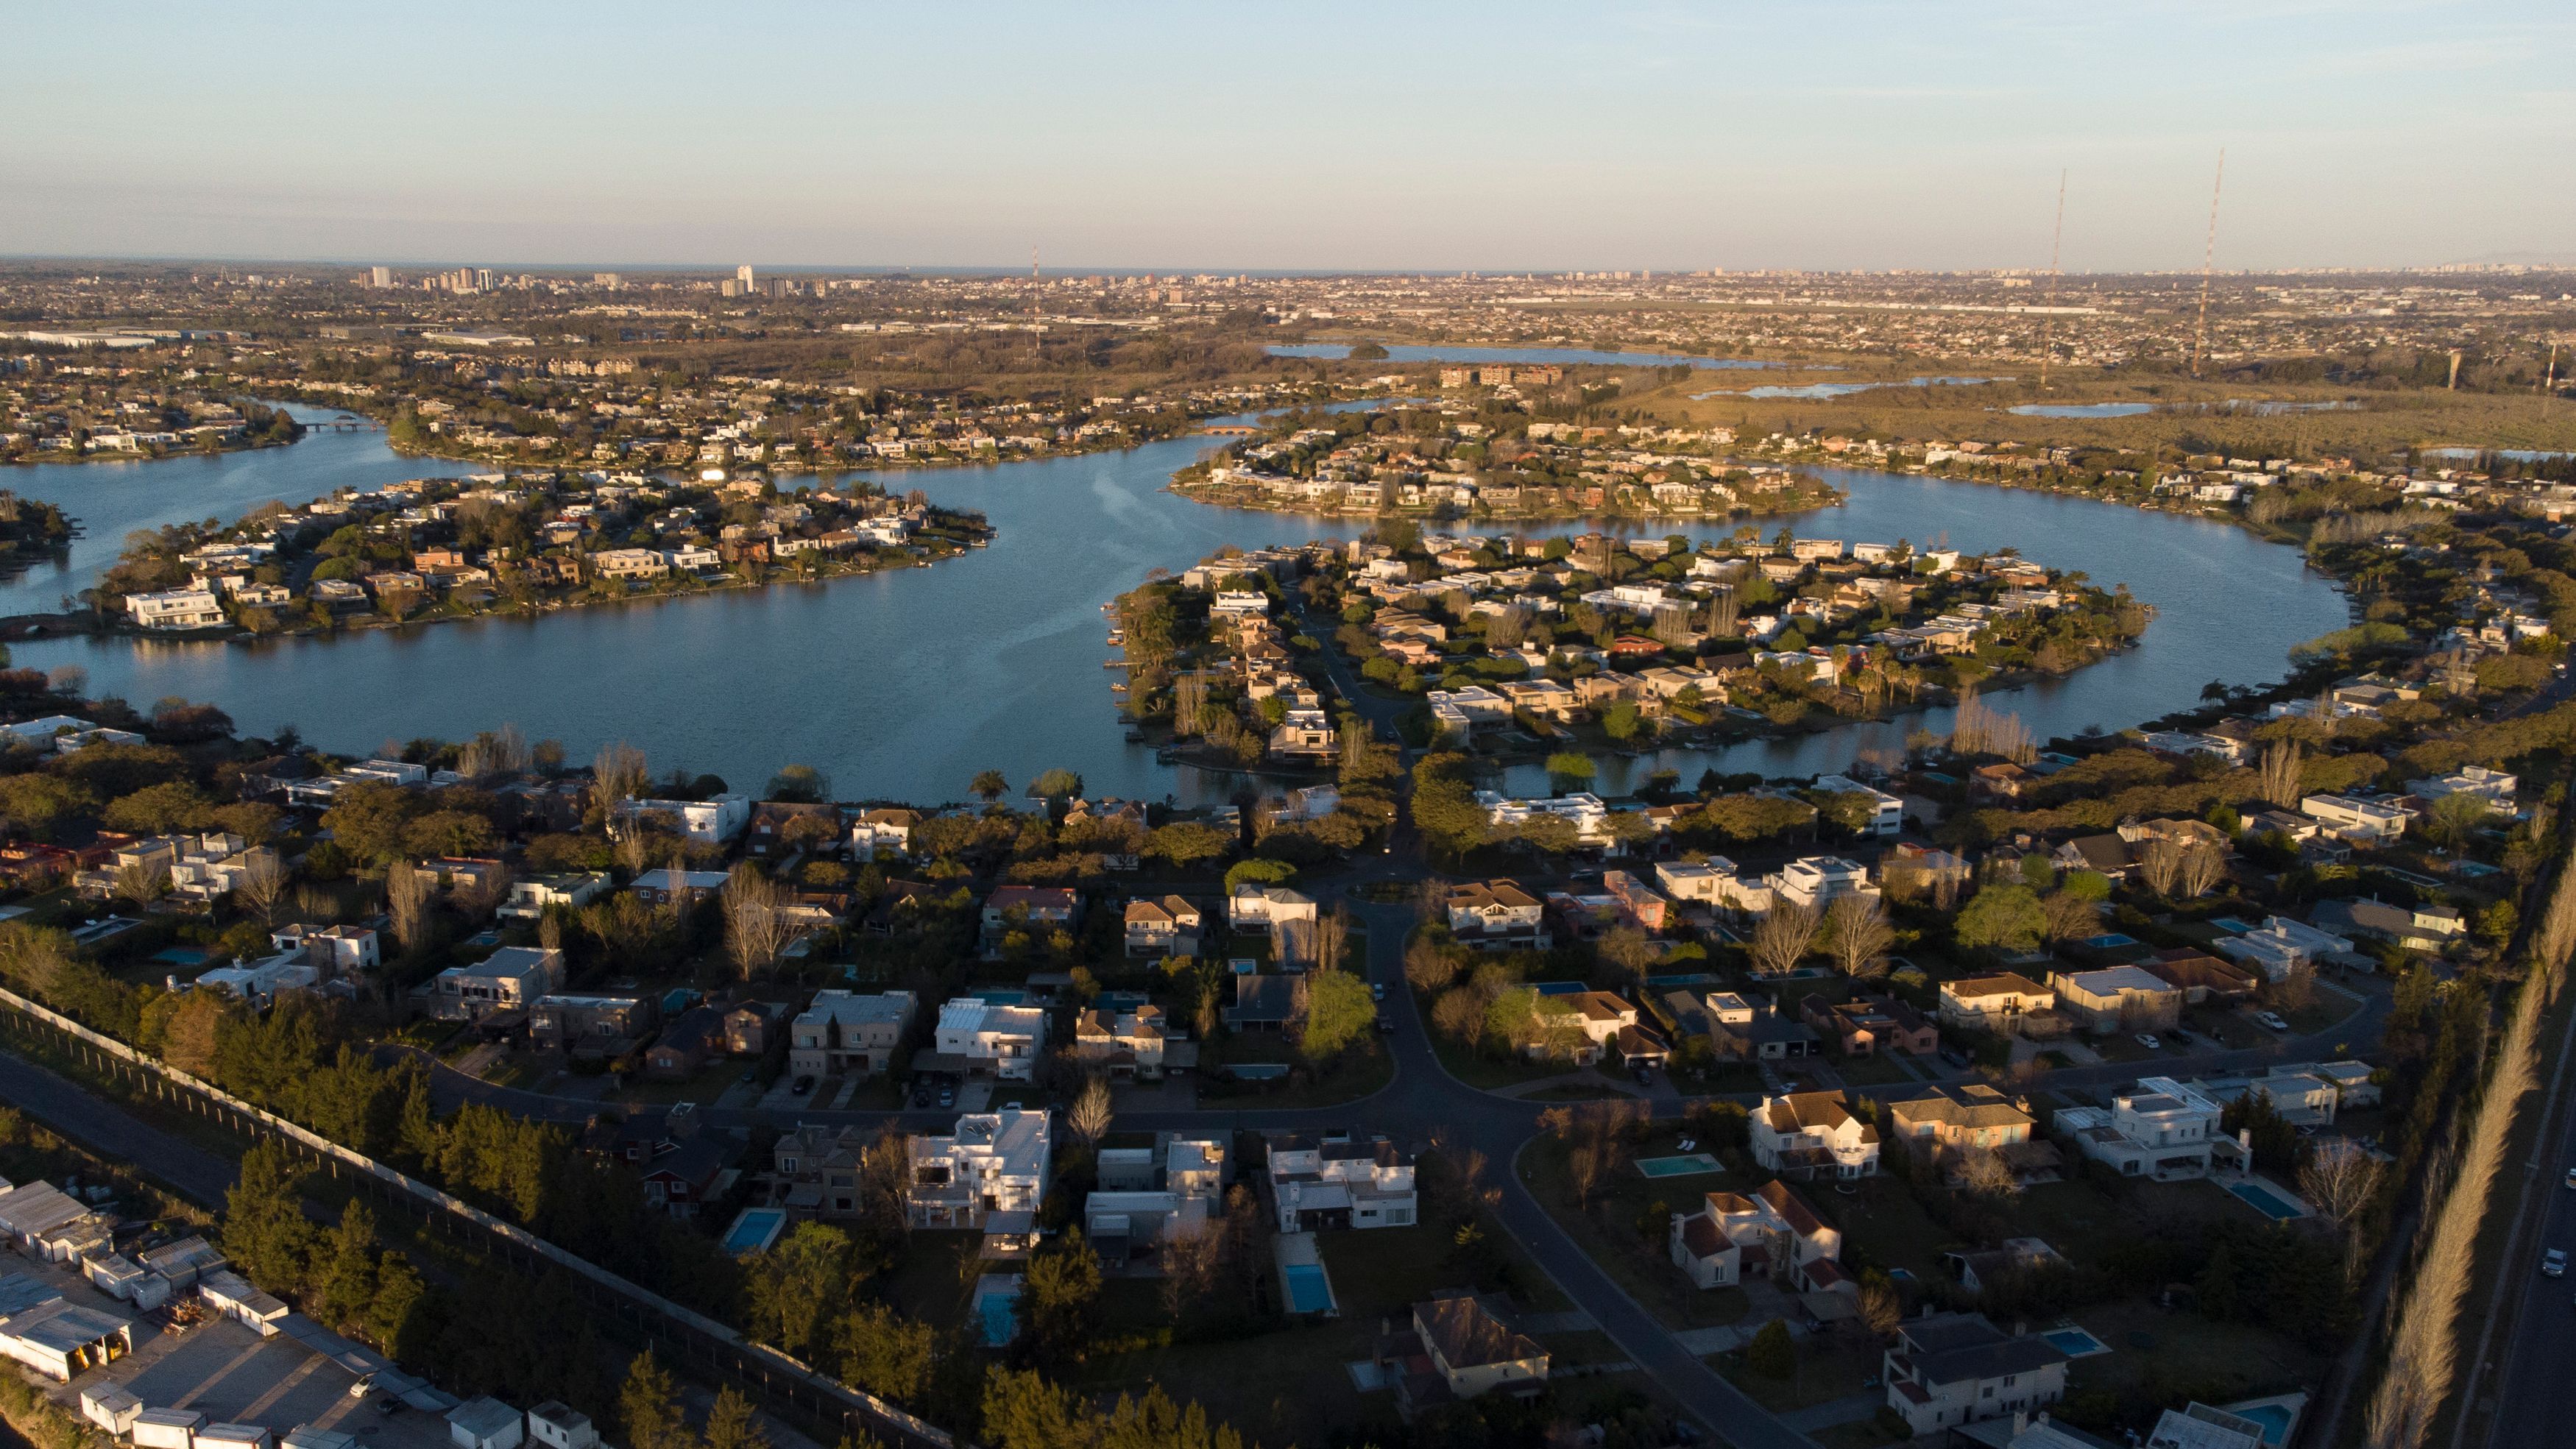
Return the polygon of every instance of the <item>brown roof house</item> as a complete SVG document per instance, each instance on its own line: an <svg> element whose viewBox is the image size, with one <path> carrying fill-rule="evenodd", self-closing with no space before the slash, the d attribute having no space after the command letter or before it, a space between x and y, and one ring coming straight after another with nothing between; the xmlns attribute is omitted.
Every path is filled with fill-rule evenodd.
<svg viewBox="0 0 2576 1449"><path fill-rule="evenodd" d="M1486 1303L1467 1290L1444 1290L1412 1306L1410 1328L1382 1338L1375 1357L1395 1390L1398 1413L1409 1422L1421 1410L1498 1391L1524 1397L1542 1392L1548 1377L1550 1354L1534 1340L1510 1328Z"/></svg>
<svg viewBox="0 0 2576 1449"><path fill-rule="evenodd" d="M1797 1180L1852 1179L1876 1174L1881 1143L1877 1129L1850 1113L1839 1093L1810 1091L1765 1098L1749 1118L1752 1154L1759 1165L1777 1175Z"/></svg>
<svg viewBox="0 0 2576 1449"><path fill-rule="evenodd" d="M1848 1287L1856 1293L1857 1282L1838 1270L1810 1269L1813 1264L1838 1265L1842 1243L1839 1231L1823 1223L1789 1185L1774 1180L1749 1196L1728 1192L1709 1192L1698 1213L1672 1216L1669 1246L1672 1260L1697 1287L1710 1288L1763 1279L1819 1286Z"/></svg>

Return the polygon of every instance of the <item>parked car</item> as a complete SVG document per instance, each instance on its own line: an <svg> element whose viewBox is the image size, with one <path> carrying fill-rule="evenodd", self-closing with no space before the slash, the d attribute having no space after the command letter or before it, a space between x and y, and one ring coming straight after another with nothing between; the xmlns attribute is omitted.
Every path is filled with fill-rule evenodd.
<svg viewBox="0 0 2576 1449"><path fill-rule="evenodd" d="M348 1391L348 1396L354 1399L364 1400L373 1388L375 1381L374 1374L364 1374L355 1380Z"/></svg>
<svg viewBox="0 0 2576 1449"><path fill-rule="evenodd" d="M2256 1019L2259 1024L2276 1033L2287 1033L2290 1029L2289 1023L2275 1012L2263 1011L2256 1014Z"/></svg>
<svg viewBox="0 0 2576 1449"><path fill-rule="evenodd" d="M2541 1260L2540 1269L2544 1275L2554 1278L2564 1276L2567 1268L2568 1255L2564 1249L2550 1249L2545 1252Z"/></svg>
<svg viewBox="0 0 2576 1449"><path fill-rule="evenodd" d="M1940 1060L1955 1068L1966 1069L1971 1065L1970 1059L1963 1053L1954 1048L1944 1048L1939 1051Z"/></svg>
<svg viewBox="0 0 2576 1449"><path fill-rule="evenodd" d="M1377 1029L1384 1034L1392 1034L1397 1029L1393 1020L1390 1016L1381 1015L1376 1018Z"/></svg>
<svg viewBox="0 0 2576 1449"><path fill-rule="evenodd" d="M956 1098L956 1088L952 1085L943 1085L938 1091L937 1105L942 1108L947 1108L954 1105Z"/></svg>
<svg viewBox="0 0 2576 1449"><path fill-rule="evenodd" d="M927 1108L932 1105L933 1097L931 1089L925 1085L915 1089L911 1098L911 1105L915 1108Z"/></svg>
<svg viewBox="0 0 2576 1449"><path fill-rule="evenodd" d="M1384 1001L1386 994L1386 989L1383 983L1372 982L1370 988L1373 1000Z"/></svg>
<svg viewBox="0 0 2576 1449"><path fill-rule="evenodd" d="M791 1094L801 1096L810 1092L814 1086L815 1080L812 1075L799 1075L791 1085Z"/></svg>
<svg viewBox="0 0 2576 1449"><path fill-rule="evenodd" d="M2162 1045L2161 1039L2152 1033L2137 1033L2134 1039L2147 1049L2152 1050L2160 1049Z"/></svg>

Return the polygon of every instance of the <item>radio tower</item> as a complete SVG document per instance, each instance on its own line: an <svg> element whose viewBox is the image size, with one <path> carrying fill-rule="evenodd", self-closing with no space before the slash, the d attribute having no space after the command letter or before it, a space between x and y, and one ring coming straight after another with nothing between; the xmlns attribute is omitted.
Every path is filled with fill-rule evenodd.
<svg viewBox="0 0 2576 1449"><path fill-rule="evenodd" d="M2053 350L2054 301L2057 288L2062 240L2063 209L2068 172L2062 167L2052 244L2052 255L2049 283L2045 300L2039 379L2040 390L2046 391L2048 370Z"/></svg>
<svg viewBox="0 0 2576 1449"><path fill-rule="evenodd" d="M2206 339L2206 322L2215 239L2224 169L2224 150L2222 146L2213 185L2213 197L2204 260L2203 284L2201 289L2196 330L2189 374L2196 379L2200 376L2202 355Z"/></svg>

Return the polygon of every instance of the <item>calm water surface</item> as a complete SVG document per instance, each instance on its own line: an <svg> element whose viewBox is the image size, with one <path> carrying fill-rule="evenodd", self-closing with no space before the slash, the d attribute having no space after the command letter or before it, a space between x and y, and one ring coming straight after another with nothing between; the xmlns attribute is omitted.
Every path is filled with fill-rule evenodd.
<svg viewBox="0 0 2576 1449"><path fill-rule="evenodd" d="M1163 492L1169 474L1211 444L1184 438L1111 454L876 475L891 488L922 488L941 504L984 510L1000 532L991 546L930 568L660 602L251 644L65 639L15 646L18 664L85 666L93 688L145 704L169 694L216 702L254 734L293 722L317 745L348 752L423 735L454 739L513 721L532 738L561 738L575 762L618 737L643 746L657 771L680 765L753 789L790 761L825 769L844 798L955 799L977 770L1000 767L1017 784L1054 765L1080 771L1092 791L1138 798L1225 799L1238 781L1165 765L1122 739L1101 605L1157 566L1184 567L1217 548L1351 536L1361 522L1211 508ZM1802 533L1981 550L2016 544L2031 558L2129 586L2162 613L2141 647L2063 681L1999 696L2043 737L2097 724L2114 729L2189 703L2209 679L2255 684L2279 677L2289 647L2347 621L2341 596L2293 552L2219 523L2004 489L1874 473L1833 472L1850 503L1796 520ZM339 486L474 469L396 457L373 435L312 437L290 448L98 471L65 468L14 475L20 491L56 499L92 528L39 604L108 560L124 530L174 518L236 513L271 496L297 503ZM1605 762L1602 788L1621 791L1656 766L1805 774L1847 766L1858 747L1903 736L1904 725L1841 730L1786 743Z"/></svg>
<svg viewBox="0 0 2576 1449"><path fill-rule="evenodd" d="M1756 360L1711 358L1685 355L1552 347L1384 344L1388 356L1382 360L1392 363L1448 362L1467 363L1519 363L1576 365L1659 366L1685 365L1707 370L1756 370L1778 367L1782 364ZM1266 350L1273 356L1337 360L1348 358L1351 344L1275 344Z"/></svg>

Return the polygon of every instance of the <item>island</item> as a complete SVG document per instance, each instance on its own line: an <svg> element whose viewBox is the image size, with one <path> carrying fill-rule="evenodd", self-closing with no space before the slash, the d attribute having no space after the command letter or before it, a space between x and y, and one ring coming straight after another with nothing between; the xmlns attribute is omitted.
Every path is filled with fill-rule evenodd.
<svg viewBox="0 0 2576 1449"><path fill-rule="evenodd" d="M138 534L85 597L95 627L160 632L222 631L249 637L551 609L838 576L932 563L989 542L993 531L979 514L935 507L919 490L900 498L866 482L783 493L768 479L724 479L674 481L628 473L542 471L414 480L371 491L345 489L297 508L270 502L230 525L186 523Z"/></svg>

